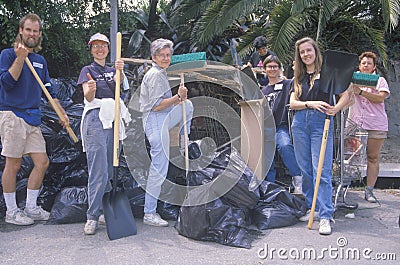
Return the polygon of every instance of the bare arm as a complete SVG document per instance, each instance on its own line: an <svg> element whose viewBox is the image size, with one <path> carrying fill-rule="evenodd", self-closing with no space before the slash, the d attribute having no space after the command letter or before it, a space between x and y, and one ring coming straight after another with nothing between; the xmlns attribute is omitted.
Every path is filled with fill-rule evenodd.
<svg viewBox="0 0 400 265"><path fill-rule="evenodd" d="M326 114L332 116L333 116L343 108L349 104L350 100L350 95L351 95L347 90L340 94L339 95L339 99L336 105L330 107L326 109Z"/></svg>
<svg viewBox="0 0 400 265"><path fill-rule="evenodd" d="M339 99L338 103L334 106L332 106L327 103L323 101L300 101L297 97L294 92L291 93L290 100L290 108L294 110L314 109L319 111L328 115L334 115L343 107L348 104L349 100L349 95L347 91L345 91L345 92L339 95Z"/></svg>
<svg viewBox="0 0 400 265"><path fill-rule="evenodd" d="M58 99L57 98L53 98L54 102L58 108L61 112L65 120L65 121L64 123L61 119L60 122L60 123L64 128L68 126L69 126L69 119L64 109L61 105Z"/></svg>
<svg viewBox="0 0 400 265"><path fill-rule="evenodd" d="M369 100L370 102L375 103L383 103L388 94L386 91L380 91L378 94L372 93L362 90L362 94L360 95L361 89L362 86L356 85L354 84L353 86L354 90L354 94L356 95L362 96Z"/></svg>

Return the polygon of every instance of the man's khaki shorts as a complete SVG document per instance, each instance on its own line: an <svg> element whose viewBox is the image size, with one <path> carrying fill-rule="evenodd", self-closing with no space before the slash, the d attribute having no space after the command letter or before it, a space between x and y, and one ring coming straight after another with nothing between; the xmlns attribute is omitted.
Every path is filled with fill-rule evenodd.
<svg viewBox="0 0 400 265"><path fill-rule="evenodd" d="M12 111L0 111L0 134L2 146L2 150L1 155L8 157L15 158L19 158L26 154L33 153L46 153L45 141L42 135L41 130L39 126L35 127L28 124L21 118L17 117Z"/></svg>

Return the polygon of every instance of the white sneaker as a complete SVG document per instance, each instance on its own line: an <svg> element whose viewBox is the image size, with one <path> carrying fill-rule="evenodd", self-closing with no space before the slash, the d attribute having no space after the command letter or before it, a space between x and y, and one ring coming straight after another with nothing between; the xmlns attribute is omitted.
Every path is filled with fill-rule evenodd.
<svg viewBox="0 0 400 265"><path fill-rule="evenodd" d="M44 220L44 221L49 219L50 213L44 210L39 206L38 206L34 208L25 208L24 211L26 215L27 216L34 220L39 221Z"/></svg>
<svg viewBox="0 0 400 265"><path fill-rule="evenodd" d="M332 232L330 224L330 220L329 219L325 219L323 217L320 221L319 226L319 234L324 235L330 235Z"/></svg>
<svg viewBox="0 0 400 265"><path fill-rule="evenodd" d="M28 225L32 225L34 222L35 221L27 216L26 216L25 212L18 208L19 209L13 210L15 211L9 212L7 210L6 215L5 222L17 225L22 225L20 226Z"/></svg>
<svg viewBox="0 0 400 265"><path fill-rule="evenodd" d="M92 220L87 220L87 221L84 228L84 234L87 235L94 235L96 232L96 230L98 226L98 221Z"/></svg>
<svg viewBox="0 0 400 265"><path fill-rule="evenodd" d="M365 200L366 200L371 203L376 203L377 201L377 200L373 193L373 190L371 190L366 188L365 191Z"/></svg>
<svg viewBox="0 0 400 265"><path fill-rule="evenodd" d="M155 226L160 227L166 227L170 224L169 223L161 218L158 213L154 213L156 214L145 214L143 219L143 223L147 225Z"/></svg>
<svg viewBox="0 0 400 265"><path fill-rule="evenodd" d="M103 214L99 216L98 223L100 225L106 225L106 222L104 214Z"/></svg>
<svg viewBox="0 0 400 265"><path fill-rule="evenodd" d="M300 217L299 220L303 222L307 222L309 220L310 216L310 214L311 210L309 209L304 216ZM319 219L319 212L315 211L314 214L314 220Z"/></svg>

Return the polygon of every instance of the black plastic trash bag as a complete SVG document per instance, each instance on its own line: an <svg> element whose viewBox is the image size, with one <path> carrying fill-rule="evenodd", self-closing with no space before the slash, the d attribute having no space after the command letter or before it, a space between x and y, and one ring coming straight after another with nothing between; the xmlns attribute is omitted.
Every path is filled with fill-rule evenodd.
<svg viewBox="0 0 400 265"><path fill-rule="evenodd" d="M144 214L144 210L145 192L142 188L138 187L134 187L130 188L125 188L124 190L128 198L132 212L135 218L143 218Z"/></svg>
<svg viewBox="0 0 400 265"><path fill-rule="evenodd" d="M187 206L181 207L178 221L175 227L180 234L189 238L205 241L211 241L230 246L246 248L250 248L252 241L257 238L257 232L246 227L246 219L249 218L247 213L244 209L232 207L223 203L220 199L214 201L201 206Z"/></svg>
<svg viewBox="0 0 400 265"><path fill-rule="evenodd" d="M87 187L68 187L63 189L56 197L53 206L51 210L49 219L45 224L62 224L82 222L86 221L86 212L88 208L88 204Z"/></svg>
<svg viewBox="0 0 400 265"><path fill-rule="evenodd" d="M258 229L262 230L267 229L289 226L296 224L298 222L298 218L304 215L307 209L305 201L291 194L285 189L277 184L264 181L259 188L261 194L261 198L256 207L251 212L252 220L252 224L256 225Z"/></svg>
<svg viewBox="0 0 400 265"><path fill-rule="evenodd" d="M166 202L160 201L158 201L157 209L157 213L159 213L162 219L167 220L176 221L178 218L180 208L179 206L170 204Z"/></svg>
<svg viewBox="0 0 400 265"><path fill-rule="evenodd" d="M273 203L269 203L259 202L255 209L252 210L252 222L257 228L262 230L282 227L294 225L298 222L298 218L289 212L285 210L286 206L279 202Z"/></svg>
<svg viewBox="0 0 400 265"><path fill-rule="evenodd" d="M267 181L263 181L259 186L260 194L260 200L267 203L275 201L279 201L288 206L287 210L293 213L295 216L300 217L304 215L307 210L307 206L304 199L302 199L297 196L293 195L283 187L275 183L271 183Z"/></svg>
<svg viewBox="0 0 400 265"><path fill-rule="evenodd" d="M260 198L259 189L251 190L250 187L250 183L252 179L256 177L235 148L226 147L220 151L215 153L215 157L207 167L188 172L188 180L191 186L198 186L213 181L217 178L223 178L224 183L235 183L227 192L221 195L225 202L235 207L241 207L250 209L254 208ZM213 185L213 187L218 187L218 185Z"/></svg>

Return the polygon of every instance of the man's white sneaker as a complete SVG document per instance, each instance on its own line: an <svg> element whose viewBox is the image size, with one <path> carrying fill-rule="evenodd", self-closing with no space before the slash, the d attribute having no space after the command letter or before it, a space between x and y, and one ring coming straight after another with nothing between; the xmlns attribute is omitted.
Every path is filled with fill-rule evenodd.
<svg viewBox="0 0 400 265"><path fill-rule="evenodd" d="M323 219L323 217L320 221L319 226L319 234L324 235L330 235L332 232L330 224L330 220L328 219Z"/></svg>
<svg viewBox="0 0 400 265"><path fill-rule="evenodd" d="M19 209L13 210L15 211L9 212L7 210L6 215L5 222L17 225L22 225L20 226L28 225L32 225L34 222L35 221L27 216L26 216L25 212L18 208Z"/></svg>
<svg viewBox="0 0 400 265"><path fill-rule="evenodd" d="M106 225L106 222L104 214L103 214L99 216L98 223L100 225Z"/></svg>
<svg viewBox="0 0 400 265"><path fill-rule="evenodd" d="M309 209L304 216L300 217L299 220L303 222L307 222L309 220L310 216L310 214L311 210ZM314 214L314 220L319 219L319 212L315 211Z"/></svg>
<svg viewBox="0 0 400 265"><path fill-rule="evenodd" d="M155 226L160 227L166 227L170 224L169 223L161 218L158 213L154 213L156 214L145 214L143 219L143 223L147 225Z"/></svg>
<svg viewBox="0 0 400 265"><path fill-rule="evenodd" d="M39 206L38 206L34 208L25 208L24 213L25 211L26 216L27 216L32 219L37 221L41 221L44 220L44 221L49 219L50 213L44 210Z"/></svg>
<svg viewBox="0 0 400 265"><path fill-rule="evenodd" d="M98 221L92 220L87 220L87 221L84 228L84 234L87 235L94 235L96 232L96 230L98 226Z"/></svg>

